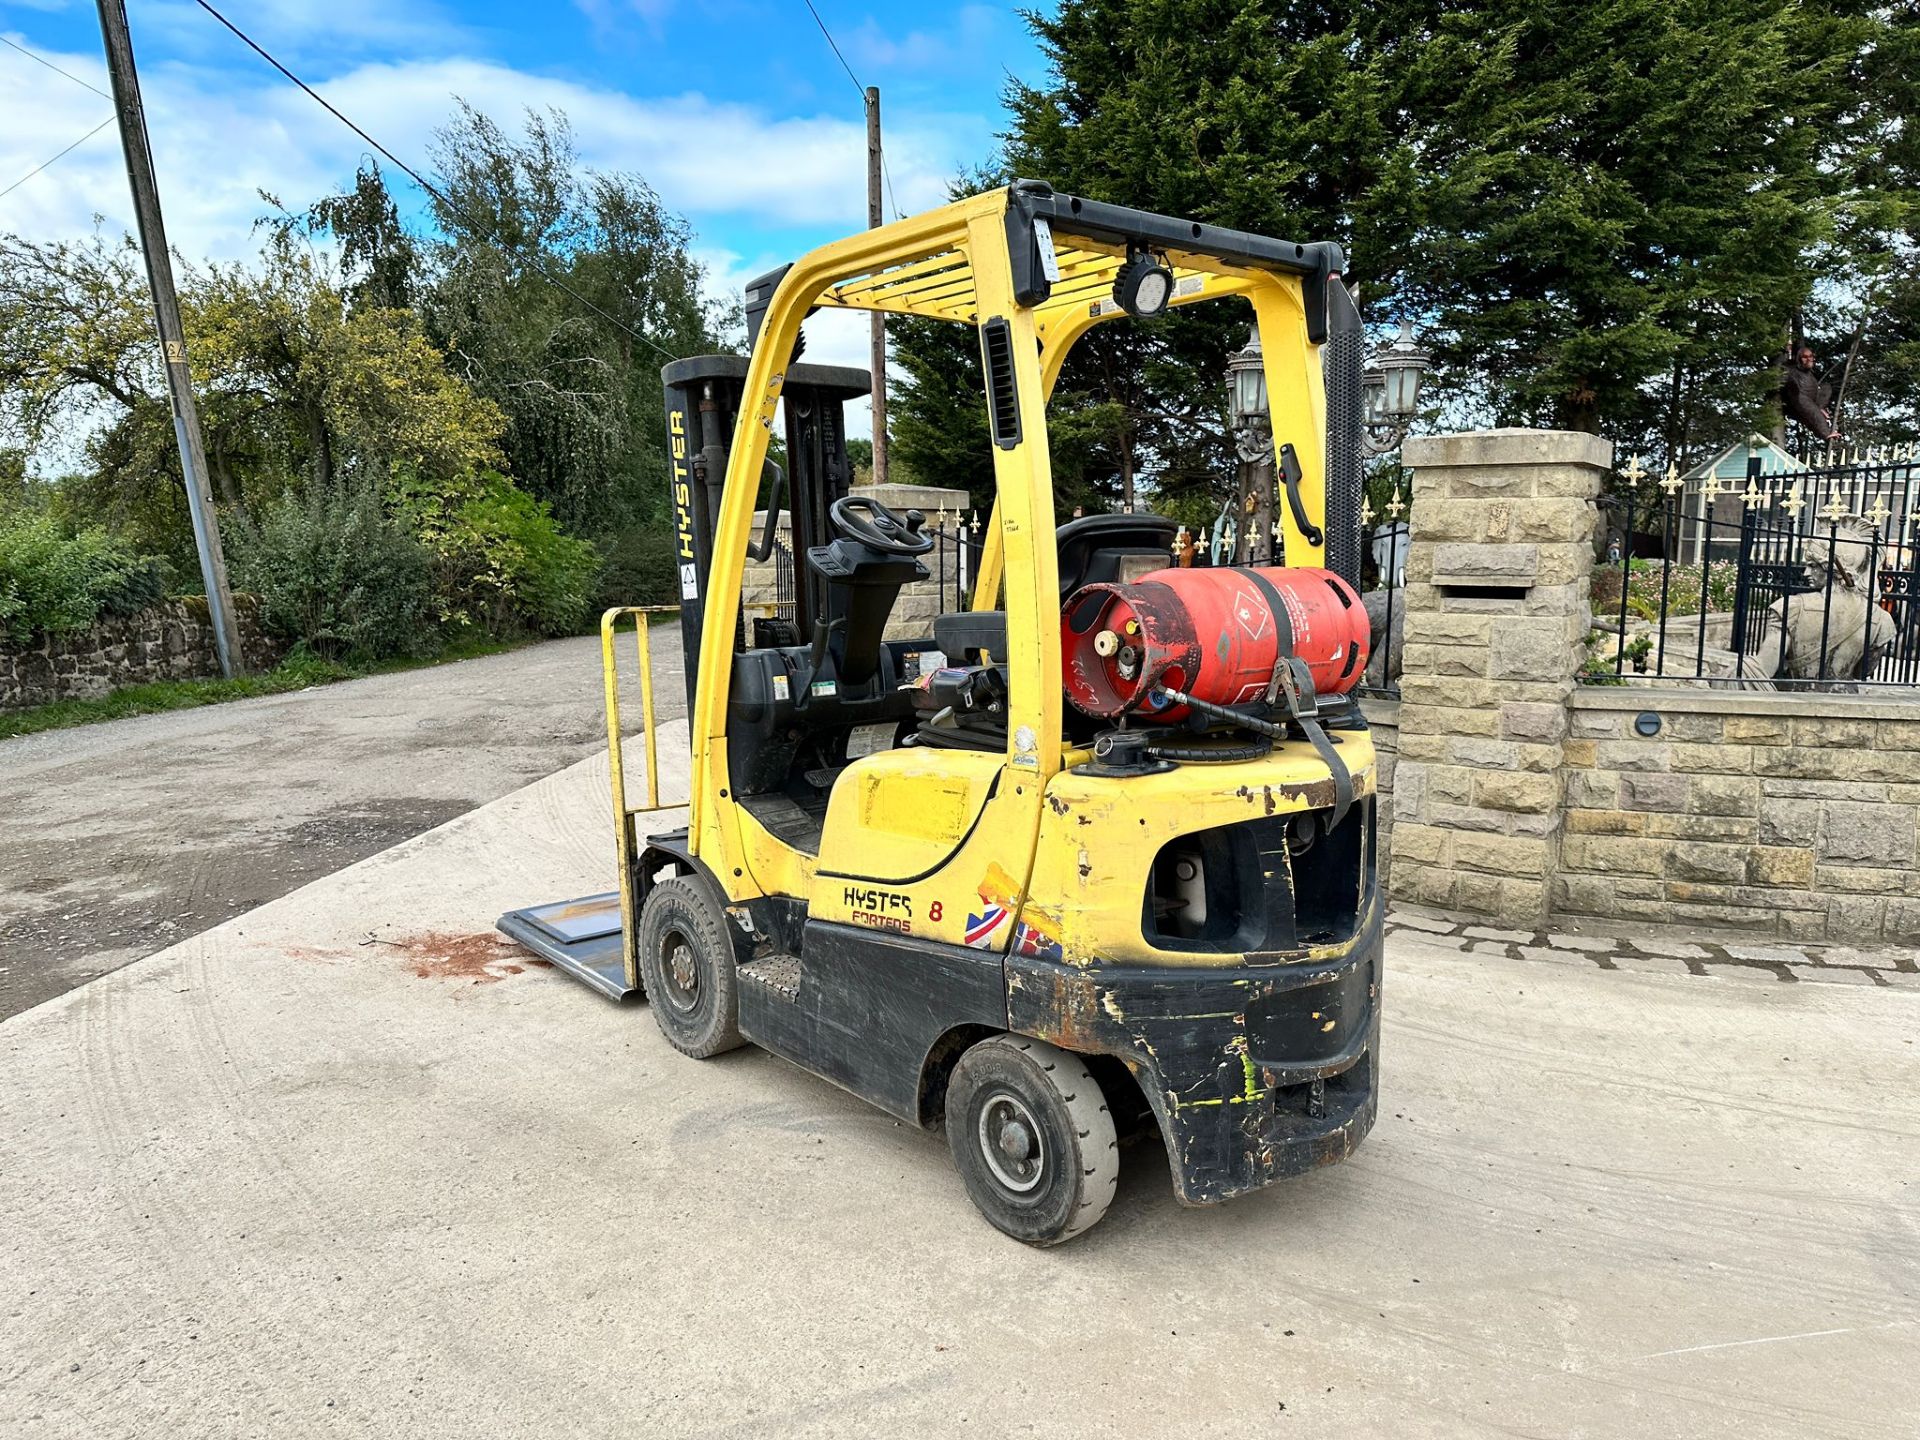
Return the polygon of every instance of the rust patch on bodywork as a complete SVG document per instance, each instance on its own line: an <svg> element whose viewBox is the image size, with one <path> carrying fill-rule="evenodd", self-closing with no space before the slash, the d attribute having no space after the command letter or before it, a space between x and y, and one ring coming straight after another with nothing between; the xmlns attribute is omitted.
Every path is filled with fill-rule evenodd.
<svg viewBox="0 0 1920 1440"><path fill-rule="evenodd" d="M1026 1002L1040 1022L1035 1028L1036 1037L1083 1054L1095 1054L1109 1048L1097 1008L1096 989L1061 971L1034 973L1010 969L1007 978L1010 990L1028 992L1031 997ZM1111 1020L1124 1020L1116 1009Z"/></svg>
<svg viewBox="0 0 1920 1440"><path fill-rule="evenodd" d="M1297 802L1292 808L1325 809L1332 807L1337 800L1337 789L1331 777L1302 782L1286 782L1262 785L1258 791L1244 783L1231 793L1251 804L1258 800L1263 804L1265 815L1272 815L1278 812L1280 799Z"/></svg>

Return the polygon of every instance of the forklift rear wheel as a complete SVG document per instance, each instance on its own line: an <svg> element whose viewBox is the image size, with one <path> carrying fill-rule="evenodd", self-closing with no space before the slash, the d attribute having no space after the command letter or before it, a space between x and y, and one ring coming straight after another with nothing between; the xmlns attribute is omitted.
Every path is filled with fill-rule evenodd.
<svg viewBox="0 0 1920 1440"><path fill-rule="evenodd" d="M1118 1152L1114 1122L1102 1090L1080 1057L1024 1035L999 1035L976 1044L957 1061L947 1089L945 1123L951 1150L970 1197L989 1222L1010 1236L1036 1246L1048 1246L1072 1239L1103 1217L1118 1186Z"/></svg>
<svg viewBox="0 0 1920 1440"><path fill-rule="evenodd" d="M737 1000L734 952L724 920L702 886L689 877L675 876L657 882L643 904L638 930L639 961L644 988L659 1029L673 1047L694 1058L707 1058L744 1044L737 1027Z"/></svg>

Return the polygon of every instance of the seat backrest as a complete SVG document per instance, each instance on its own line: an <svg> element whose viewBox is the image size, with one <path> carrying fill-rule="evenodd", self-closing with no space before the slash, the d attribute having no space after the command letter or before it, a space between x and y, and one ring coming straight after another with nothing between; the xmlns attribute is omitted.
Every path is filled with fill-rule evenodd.
<svg viewBox="0 0 1920 1440"><path fill-rule="evenodd" d="M952 660L964 659L976 663L981 650L989 651L998 661L1005 658L1007 644L1006 611L999 610L946 613L936 616L933 623L934 638L940 651Z"/></svg>
<svg viewBox="0 0 1920 1440"><path fill-rule="evenodd" d="M1146 562L1159 561L1149 568L1160 568L1172 564L1171 548L1179 527L1174 520L1150 514L1121 513L1090 515L1071 520L1057 529L1061 597L1063 601L1087 583L1118 582L1123 578L1123 561L1135 556Z"/></svg>

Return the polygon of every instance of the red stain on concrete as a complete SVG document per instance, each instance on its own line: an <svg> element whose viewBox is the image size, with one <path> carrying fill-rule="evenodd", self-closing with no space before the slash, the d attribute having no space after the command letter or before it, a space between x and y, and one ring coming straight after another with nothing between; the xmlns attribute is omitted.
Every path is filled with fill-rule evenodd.
<svg viewBox="0 0 1920 1440"><path fill-rule="evenodd" d="M419 979L461 981L475 985L491 984L521 973L530 965L548 965L528 955L521 947L490 932L464 935L432 932L419 936L386 943L399 952L402 959Z"/></svg>
<svg viewBox="0 0 1920 1440"><path fill-rule="evenodd" d="M471 933L432 932L396 940L370 936L360 943L359 951L394 955L419 979L462 982L469 985L489 985L519 974L529 967L551 968L551 962L531 956L519 946L493 932ZM282 952L295 959L332 964L347 957L344 952L308 947L288 947Z"/></svg>

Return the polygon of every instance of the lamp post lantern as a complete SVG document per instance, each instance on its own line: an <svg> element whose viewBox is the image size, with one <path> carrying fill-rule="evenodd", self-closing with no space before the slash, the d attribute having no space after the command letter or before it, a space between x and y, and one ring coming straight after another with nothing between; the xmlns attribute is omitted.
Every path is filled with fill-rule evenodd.
<svg viewBox="0 0 1920 1440"><path fill-rule="evenodd" d="M1361 448L1369 458L1387 454L1400 444L1418 409L1419 392L1424 375L1431 365L1431 353L1416 343L1411 322L1403 319L1394 343L1373 355L1362 374L1366 414Z"/></svg>

